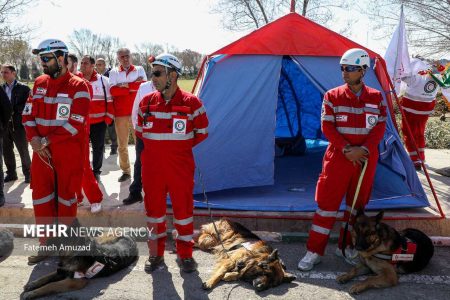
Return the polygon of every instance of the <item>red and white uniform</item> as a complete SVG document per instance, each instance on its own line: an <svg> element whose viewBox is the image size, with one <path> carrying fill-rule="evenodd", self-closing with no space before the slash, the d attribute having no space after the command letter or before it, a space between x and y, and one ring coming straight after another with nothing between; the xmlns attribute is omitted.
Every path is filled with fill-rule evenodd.
<svg viewBox="0 0 450 300"><path fill-rule="evenodd" d="M174 217L173 221L178 234L176 241L177 252L180 258L192 258L193 236L193 194L195 164L192 151L193 147L207 138L207 131L208 121L203 104L196 96L178 89L172 98L167 104L160 92L156 91L144 97L140 103L138 114L138 123L136 127L136 135L144 141L144 149L141 156L142 168L142 182L145 195L144 200L147 218L147 227L151 232L148 243L150 255L162 256L164 252L166 236L166 197L168 192L171 198Z"/></svg>
<svg viewBox="0 0 450 300"><path fill-rule="evenodd" d="M412 59L411 64L412 76L402 79L407 85L405 94L402 100L401 104L405 113L405 119L402 119L402 131L406 147L411 159L415 165L420 165L425 159L424 151L425 149L425 129L429 116L434 110L436 97L439 87L436 81L429 75L424 76L417 74L418 71L430 68L427 64L418 59ZM411 130L411 135L406 128L406 124L407 122ZM419 151L418 154L414 145L414 140Z"/></svg>
<svg viewBox="0 0 450 300"><path fill-rule="evenodd" d="M131 119L133 127L135 130L137 125L138 117L139 105L144 96L153 92L156 91L152 82L153 81L148 81L141 84L136 95L133 105Z"/></svg>
<svg viewBox="0 0 450 300"><path fill-rule="evenodd" d="M382 101L382 96L380 92L364 85L359 96L355 95L346 84L328 91L324 97L322 109L322 132L329 141L328 147L324 156L322 172L319 177L316 189L316 199L318 207L315 213L307 244L307 249L312 252L323 255L328 240L329 234L335 222L340 205L345 195L347 207L344 213L344 220L348 219L361 168L358 164L354 164L345 157L343 150L347 145L364 147L369 153L368 163L355 208L364 208L369 200L378 159L378 145L384 134L386 117L386 108ZM338 246L342 247L343 228L342 228ZM347 245L351 244L350 234L347 234ZM353 217L350 221L351 226L354 222Z"/></svg>
<svg viewBox="0 0 450 300"><path fill-rule="evenodd" d="M85 159L86 123L89 110L89 89L87 85L82 79L68 72L55 80L47 75L40 76L36 79L33 89L33 95L27 100L22 116L23 122L29 142L34 137L46 137L49 141L48 149L51 153L51 161L56 172L58 189L57 201L58 205L55 205L54 173L46 158L40 157L37 152L33 153L31 172L31 183L32 195L36 224L52 224L57 217L60 223L70 224L76 215L77 208L75 194L80 188L83 171L83 164L79 163ZM41 243L45 242L45 238L40 238Z"/></svg>
<svg viewBox="0 0 450 300"><path fill-rule="evenodd" d="M110 92L109 80L106 76L101 75L94 71L89 81L92 87L93 93L90 105L89 120L89 124L94 124L104 122L107 124L111 124L114 119L114 106Z"/></svg>
<svg viewBox="0 0 450 300"><path fill-rule="evenodd" d="M121 66L110 71L109 77L110 89L110 94L112 95L114 104L115 116L119 117L126 116L130 116L132 111L133 102L140 84L145 81L147 81L147 77L145 72L142 66L138 66L130 65L127 71ZM116 86L121 83L128 83L128 87L122 87ZM140 77L144 79L141 81L135 81Z"/></svg>

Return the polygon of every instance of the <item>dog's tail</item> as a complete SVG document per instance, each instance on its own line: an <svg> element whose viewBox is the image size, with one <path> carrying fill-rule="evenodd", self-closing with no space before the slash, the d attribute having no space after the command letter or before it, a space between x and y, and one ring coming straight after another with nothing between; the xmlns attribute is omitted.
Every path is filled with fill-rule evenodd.
<svg viewBox="0 0 450 300"><path fill-rule="evenodd" d="M406 273L416 272L420 271L426 267L431 259L434 253L434 246L430 238L424 233L416 229L408 228L402 231L402 235L414 242L415 242L417 246L416 251L413 262L409 263L405 263L402 267Z"/></svg>

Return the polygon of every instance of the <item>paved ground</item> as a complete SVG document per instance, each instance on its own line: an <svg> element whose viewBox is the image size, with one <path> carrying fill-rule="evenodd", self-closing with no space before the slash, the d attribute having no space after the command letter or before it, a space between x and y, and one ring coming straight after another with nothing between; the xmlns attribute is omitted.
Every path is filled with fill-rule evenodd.
<svg viewBox="0 0 450 300"><path fill-rule="evenodd" d="M175 262L175 254L166 251L165 256L167 267L156 271L152 274L144 273L143 268L147 251L145 243L139 243L141 256L137 264L108 278L92 279L85 289L56 296L48 297L44 299L261 299L371 299L447 299L450 294L450 251L446 248L436 248L435 256L428 267L422 272L412 275L405 275L400 277L400 283L397 287L368 291L356 297L347 293L352 283L341 285L336 283L335 279L337 275L348 270L351 267L332 254L337 245L329 245L328 251L322 263L316 266L315 270L311 272L298 272L296 267L299 256L304 253L304 244L298 243L277 243L272 245L278 249L290 272L294 273L297 277L296 281L257 294L249 284L241 282L222 283L210 292L203 291L200 284L210 276L214 262L213 255L199 251L195 251L194 256L199 263L198 272L190 274L181 273ZM15 238L15 250L12 256L0 263L0 283L1 299L18 299L24 286L27 282L54 270L57 260L48 260L33 267L26 264L26 258L21 251L25 243L38 243L31 239L19 239Z"/></svg>

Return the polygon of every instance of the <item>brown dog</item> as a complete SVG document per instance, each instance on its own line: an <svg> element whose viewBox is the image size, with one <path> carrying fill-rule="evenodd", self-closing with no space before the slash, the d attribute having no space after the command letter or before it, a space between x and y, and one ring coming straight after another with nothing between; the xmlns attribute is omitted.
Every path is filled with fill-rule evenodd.
<svg viewBox="0 0 450 300"><path fill-rule="evenodd" d="M398 284L398 277L397 273L408 273L420 271L428 264L434 252L434 247L430 238L420 231L415 229L408 229L398 232L393 228L381 222L383 215L383 211L374 217L369 217L362 211L358 211L352 234L353 243L360 256L360 263L347 273L340 276L336 279L340 283L345 283L358 276L364 275L373 272L376 276L370 276L364 281L354 284L350 289L350 293L357 294L362 292L370 288L380 288L394 286Z"/></svg>
<svg viewBox="0 0 450 300"><path fill-rule="evenodd" d="M286 272L284 264L278 256L278 251L267 244L249 230L239 223L224 219L222 220L207 224L202 226L200 234L198 238L198 247L205 251L210 251L216 254L218 260L210 279L203 283L203 289L211 289L221 281L234 281L240 279L251 283L258 292L285 283L291 282L297 278ZM219 238L214 227L214 223L219 233L223 244L220 243Z"/></svg>
<svg viewBox="0 0 450 300"><path fill-rule="evenodd" d="M57 270L49 274L29 283L24 286L24 292L21 296L21 300L38 298L49 294L65 292L84 288L88 284L88 279L93 278L108 276L131 265L138 257L138 251L136 243L131 237L121 237L108 236L94 239L89 237L55 239L51 239L50 243L59 247L62 245L70 250L59 251L59 262ZM71 250L78 248L83 248L85 245L84 250Z"/></svg>

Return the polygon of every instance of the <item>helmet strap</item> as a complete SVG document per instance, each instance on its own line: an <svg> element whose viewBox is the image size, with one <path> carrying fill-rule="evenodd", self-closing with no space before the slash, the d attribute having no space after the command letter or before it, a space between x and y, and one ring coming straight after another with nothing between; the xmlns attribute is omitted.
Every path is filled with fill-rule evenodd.
<svg viewBox="0 0 450 300"><path fill-rule="evenodd" d="M58 58L55 53L56 52L52 52L52 53L55 58L56 62L58 66L58 71L53 74L52 76L54 79L58 78L61 72L62 68L61 64L59 63Z"/></svg>
<svg viewBox="0 0 450 300"><path fill-rule="evenodd" d="M167 81L164 89L162 92L162 94L164 94L165 96L165 94L171 86L172 84L171 79L169 77L169 72L168 72L169 70L167 66L165 66L165 69ZM168 100L165 101L168 102Z"/></svg>

